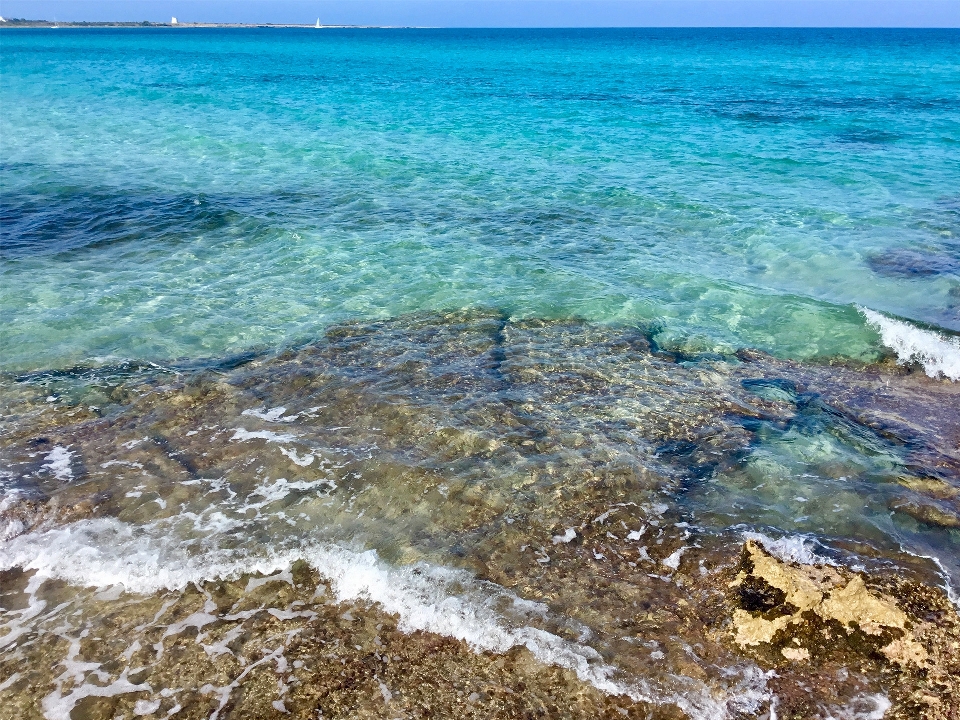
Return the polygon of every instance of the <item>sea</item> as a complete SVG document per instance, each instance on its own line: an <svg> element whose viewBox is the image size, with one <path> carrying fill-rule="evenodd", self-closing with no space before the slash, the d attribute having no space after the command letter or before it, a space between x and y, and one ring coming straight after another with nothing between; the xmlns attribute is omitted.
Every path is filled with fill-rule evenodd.
<svg viewBox="0 0 960 720"><path fill-rule="evenodd" d="M0 716L24 718L216 717L420 717L879 718L911 706L890 675L835 658L813 669L729 640L729 587L746 542L759 543L772 558L923 587L960 607L960 30L654 29L527 30L234 28L50 29L0 30Z"/></svg>

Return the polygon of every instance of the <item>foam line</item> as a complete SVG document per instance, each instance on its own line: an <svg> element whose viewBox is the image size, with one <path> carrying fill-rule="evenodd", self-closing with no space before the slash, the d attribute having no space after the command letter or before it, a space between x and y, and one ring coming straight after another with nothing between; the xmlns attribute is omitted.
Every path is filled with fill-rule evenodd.
<svg viewBox="0 0 960 720"><path fill-rule="evenodd" d="M798 535L785 535L776 539L762 533L750 531L746 531L741 534L745 539L757 541L772 555L783 562L810 565L837 565L836 561L815 552L816 540L808 536Z"/></svg>
<svg viewBox="0 0 960 720"><path fill-rule="evenodd" d="M161 523L137 528L113 518L97 518L23 535L0 545L0 569L18 567L37 571L39 577L57 578L81 586L109 587L121 584L128 592L148 594L161 590L181 590L189 584L218 579L236 579L246 573L272 575L285 572L296 560L305 560L327 578L336 600L378 603L387 612L399 616L399 628L406 632L422 630L460 639L475 651L502 653L517 645L527 648L540 662L564 667L603 692L657 704L675 704L694 720L722 720L740 712L754 712L770 700L764 673L754 666L738 668L731 688L712 688L693 678L672 676L669 689L653 688L643 679L624 678L618 669L604 662L595 648L567 640L532 625L549 614L545 605L521 599L498 585L476 579L465 571L420 563L400 568L383 563L374 551L359 552L330 544L313 544L290 550L274 550L256 557L242 551L212 547L201 553L188 553Z"/></svg>

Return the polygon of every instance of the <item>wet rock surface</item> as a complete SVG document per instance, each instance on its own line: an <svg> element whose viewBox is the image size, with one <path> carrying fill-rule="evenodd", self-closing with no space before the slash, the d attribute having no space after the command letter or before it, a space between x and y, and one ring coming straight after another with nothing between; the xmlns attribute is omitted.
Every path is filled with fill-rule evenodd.
<svg viewBox="0 0 960 720"><path fill-rule="evenodd" d="M267 580L250 591L250 579L213 583L143 599L120 594L111 600L88 591L83 598L85 635L78 642L51 632L42 643L21 643L27 662L12 668L5 663L4 713L9 717L38 718L48 715L81 718L132 716L201 718L216 717L385 718L400 717L647 717L650 707L605 694L579 682L573 673L535 661L522 647L501 655L472 652L463 642L431 633L398 631L396 619L373 607L333 601L313 569L299 562L282 578ZM48 583L40 597L61 599L65 589ZM99 668L97 675L84 684L83 666ZM657 717L678 716L657 710ZM7 577L12 586L19 578Z"/></svg>
<svg viewBox="0 0 960 720"><path fill-rule="evenodd" d="M960 624L954 607L939 593L926 586L908 582L888 574L867 575L827 564L803 564L778 560L755 541L746 542L737 574L730 584L735 593L732 626L735 642L765 664L810 668L811 673L821 677L849 677L851 672L882 678L893 705L883 717L950 717L957 712L957 673L960 669ZM795 701L788 713L800 713L810 701L797 698L795 689L779 686L787 673L780 672L774 682L783 697Z"/></svg>
<svg viewBox="0 0 960 720"><path fill-rule="evenodd" d="M4 378L0 435L4 575L0 696L19 716L110 717L142 715L186 717L398 717L695 717L852 717L892 703L887 717L952 717L960 652L956 610L941 589L956 557L960 450L960 400L955 387L900 368L797 364L746 351L737 359L662 354L639 329L599 327L573 321L513 321L495 312L418 316L332 327L324 340L282 353L165 368L138 365ZM432 579L430 568L455 568L464 578L428 583L434 604L451 597L505 636L495 644L395 597L350 579L357 558L338 566L323 546L375 551L379 562ZM256 564L293 568L281 579L260 583Z"/></svg>

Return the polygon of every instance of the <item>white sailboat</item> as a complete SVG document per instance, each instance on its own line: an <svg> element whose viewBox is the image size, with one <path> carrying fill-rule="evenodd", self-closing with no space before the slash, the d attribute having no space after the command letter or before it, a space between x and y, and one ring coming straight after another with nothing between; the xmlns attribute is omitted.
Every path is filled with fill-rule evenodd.
<svg viewBox="0 0 960 720"><path fill-rule="evenodd" d="M320 29L322 27L319 19L318 17L315 26L316 29Z"/></svg>

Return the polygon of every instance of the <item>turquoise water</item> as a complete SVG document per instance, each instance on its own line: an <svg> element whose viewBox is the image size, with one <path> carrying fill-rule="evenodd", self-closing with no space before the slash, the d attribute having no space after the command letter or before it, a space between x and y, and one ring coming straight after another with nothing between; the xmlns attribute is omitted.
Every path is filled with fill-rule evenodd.
<svg viewBox="0 0 960 720"><path fill-rule="evenodd" d="M960 630L960 184L960 31L49 30L0 31L0 707L48 717L423 717L423 689L434 717L561 716L540 706L531 676L502 662L536 665L553 704L573 717L818 718L913 717L919 698L952 695L957 641ZM906 670L887 656L903 628L790 633L743 645L730 628L797 609L757 578L742 579L747 538L781 561L802 563L826 593L861 586L901 604L932 662ZM496 684L470 677L500 667ZM527 714L505 712L506 692ZM599 697L596 715L577 709Z"/></svg>
<svg viewBox="0 0 960 720"><path fill-rule="evenodd" d="M833 356L874 359L884 347L856 305L948 330L960 331L960 34L953 31L590 30L570 31L44 30L3 32L0 123L3 213L0 282L0 368L20 371L126 359L165 360L211 356L314 339L335 321L470 307L496 308L512 317L574 317L645 327L664 348L718 352L749 346L794 359Z"/></svg>

